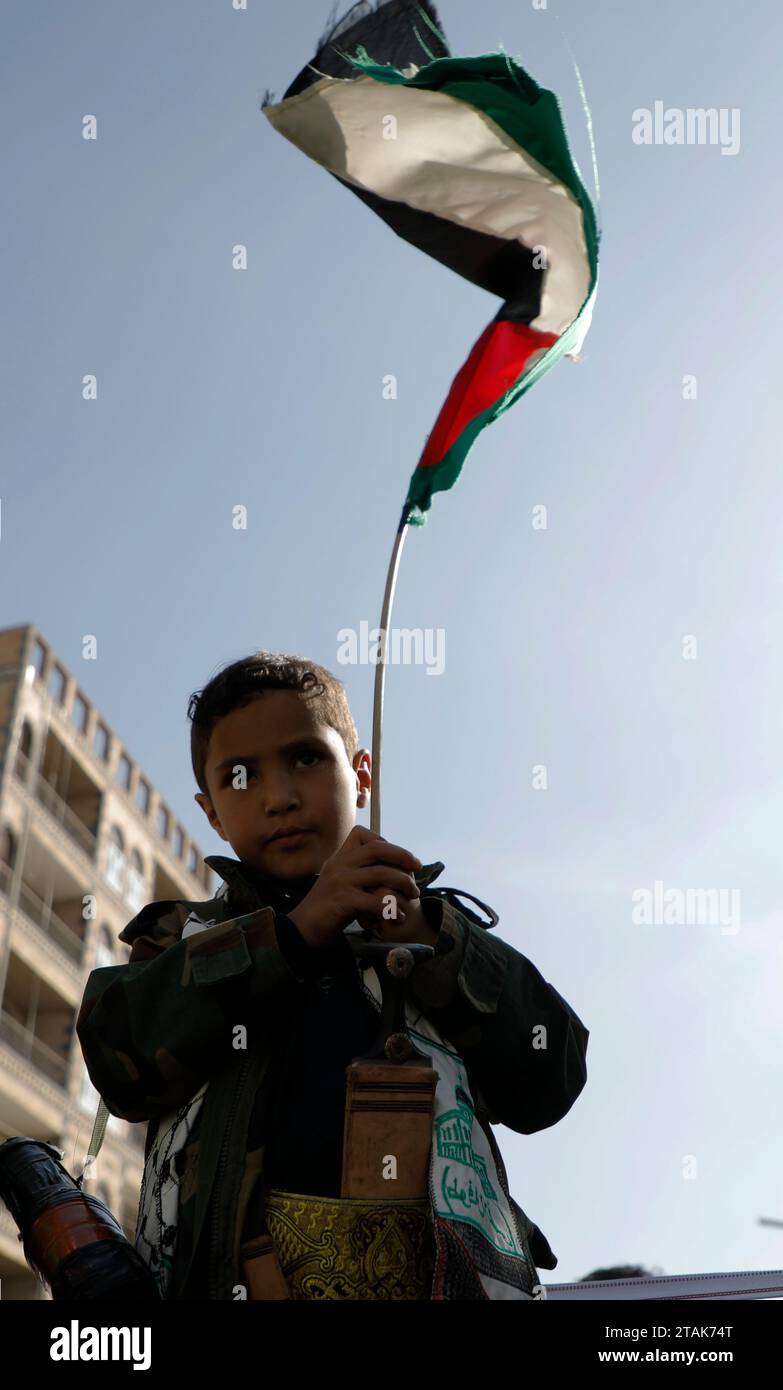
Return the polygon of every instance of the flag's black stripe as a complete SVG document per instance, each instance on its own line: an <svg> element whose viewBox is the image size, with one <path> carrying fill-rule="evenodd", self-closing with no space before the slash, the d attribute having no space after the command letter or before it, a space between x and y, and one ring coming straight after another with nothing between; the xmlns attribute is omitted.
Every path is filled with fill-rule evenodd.
<svg viewBox="0 0 783 1390"><path fill-rule="evenodd" d="M414 24L434 58L451 57L449 49L421 18L415 0L381 0L374 9L366 0L360 0L322 39L310 66L304 67L284 94L284 100L303 91L318 81L324 75L342 78L356 78L357 70L340 57L332 45L354 54L357 45L364 45L371 59L380 64L390 64L402 70L413 63L420 67L431 61L414 34ZM420 5L435 26L443 32L435 7L430 0L419 0Z"/></svg>
<svg viewBox="0 0 783 1390"><path fill-rule="evenodd" d="M533 267L534 253L519 242L470 229L432 213L416 209L405 203L387 199L367 190L359 188L336 175L332 175L387 223L396 234L473 283L506 301L497 317L528 324L540 315L543 269Z"/></svg>
<svg viewBox="0 0 783 1390"><path fill-rule="evenodd" d="M473 283L505 301L497 317L528 324L540 314L543 271L533 267L533 253L514 240L479 232L438 216L359 188L334 175L392 228L395 233ZM325 75L337 78L355 78L358 71L340 57L333 45L354 54L357 46L364 46L372 60L402 69L413 63L422 66L430 60L416 39L414 24L434 58L452 56L449 49L421 18L417 0L378 0L374 7L369 0L359 0L338 23L331 22L310 65L303 68L285 93L284 100L306 90ZM435 27L443 31L433 0L418 0Z"/></svg>

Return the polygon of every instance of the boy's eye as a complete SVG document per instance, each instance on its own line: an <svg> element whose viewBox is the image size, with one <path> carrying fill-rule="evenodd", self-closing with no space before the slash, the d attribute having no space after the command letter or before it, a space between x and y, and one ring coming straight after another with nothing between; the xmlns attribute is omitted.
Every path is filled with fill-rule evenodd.
<svg viewBox="0 0 783 1390"><path fill-rule="evenodd" d="M319 763L322 759L322 755L314 750L309 750L298 754L295 760L297 762L304 758L309 758L314 759ZM223 781L223 785L227 785L233 782L234 777L239 774L230 769L225 773ZM256 772L252 769L248 768L246 772L247 781L257 776Z"/></svg>
<svg viewBox="0 0 783 1390"><path fill-rule="evenodd" d="M240 765L237 765L236 771L230 770L225 774L223 784L225 785L232 784L235 777L239 777L241 773ZM251 769L245 769L246 780L248 781L257 774Z"/></svg>

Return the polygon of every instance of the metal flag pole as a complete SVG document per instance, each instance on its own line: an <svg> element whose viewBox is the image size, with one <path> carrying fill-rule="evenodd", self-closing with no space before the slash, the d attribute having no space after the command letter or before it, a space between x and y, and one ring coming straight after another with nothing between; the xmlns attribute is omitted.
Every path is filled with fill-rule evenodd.
<svg viewBox="0 0 783 1390"><path fill-rule="evenodd" d="M419 941L399 942L379 939L371 926L361 934L352 935L349 943L362 970L370 968L381 990L380 1032L367 1054L353 1059L347 1068L340 1199L386 1199L389 1195L383 1175L385 1155L396 1153L400 1163L401 1181L396 1185L395 1198L427 1202L434 1115L434 1099L438 1076L429 1056L417 1049L407 1027L407 987L414 965L435 955L433 946ZM375 673L372 746L371 830L380 835L381 744L385 677L390 617L402 548L412 512L407 499L400 516L386 578L379 634L379 647Z"/></svg>
<svg viewBox="0 0 783 1390"><path fill-rule="evenodd" d="M402 548L409 523L410 510L407 502L402 511L395 538L386 579L380 626L380 658L377 662L375 677L372 738L372 769L370 829L380 835L381 748L381 743L388 632L391 611Z"/></svg>

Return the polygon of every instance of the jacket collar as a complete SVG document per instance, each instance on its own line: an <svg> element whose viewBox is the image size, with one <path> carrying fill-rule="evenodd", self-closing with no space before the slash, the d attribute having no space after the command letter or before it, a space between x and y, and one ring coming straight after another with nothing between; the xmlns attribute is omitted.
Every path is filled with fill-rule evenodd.
<svg viewBox="0 0 783 1390"><path fill-rule="evenodd" d="M280 882L242 861L221 855L205 856L205 863L221 877L226 885L226 899L236 903L247 902L274 907L276 911L285 912L295 907L317 881L318 873L303 880L304 886L291 893L280 886ZM421 867L423 868L413 876L420 891L427 886L443 872L445 865L440 860Z"/></svg>

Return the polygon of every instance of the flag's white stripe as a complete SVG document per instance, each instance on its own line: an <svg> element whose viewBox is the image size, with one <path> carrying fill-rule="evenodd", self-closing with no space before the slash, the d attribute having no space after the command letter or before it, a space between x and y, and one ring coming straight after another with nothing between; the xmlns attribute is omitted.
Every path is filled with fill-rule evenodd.
<svg viewBox="0 0 783 1390"><path fill-rule="evenodd" d="M357 79L324 79L292 98L264 110L274 127L307 155L338 176L360 188L483 233L546 249L549 268L544 277L540 312L531 327L559 335L572 323L590 291L590 272L581 207L571 191L519 147L496 123L475 107L439 92L388 84L364 76ZM396 138L385 138L391 128L387 116L396 117Z"/></svg>

